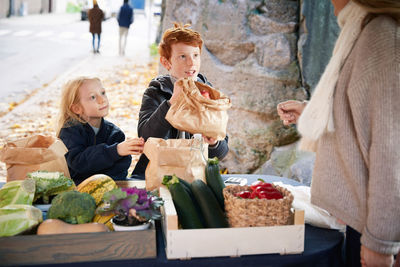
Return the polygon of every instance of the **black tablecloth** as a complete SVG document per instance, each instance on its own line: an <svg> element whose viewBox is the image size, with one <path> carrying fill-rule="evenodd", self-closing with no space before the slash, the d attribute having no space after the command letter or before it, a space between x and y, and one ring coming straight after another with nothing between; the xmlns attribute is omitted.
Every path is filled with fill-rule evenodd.
<svg viewBox="0 0 400 267"><path fill-rule="evenodd" d="M153 259L128 260L114 261L91 262L70 264L58 264L57 266L125 266L219 266L223 267L242 266L279 266L330 267L336 267L343 266L342 248L344 237L343 233L335 230L330 230L311 226L306 224L305 229L305 243L304 252L300 254L286 255L273 254L253 255L234 257L194 258L190 260L167 260L165 252L165 246L162 232L160 222L156 222L157 234L157 258ZM225 175L224 178L232 176L237 176L246 178L250 184L259 178L261 178L268 182L274 182L279 181L296 186L301 184L290 179L275 176L257 175Z"/></svg>

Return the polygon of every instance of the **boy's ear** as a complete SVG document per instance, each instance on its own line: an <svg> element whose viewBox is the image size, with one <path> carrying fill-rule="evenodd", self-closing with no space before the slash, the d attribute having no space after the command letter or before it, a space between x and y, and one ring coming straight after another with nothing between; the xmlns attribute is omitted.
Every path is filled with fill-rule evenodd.
<svg viewBox="0 0 400 267"><path fill-rule="evenodd" d="M81 115L83 111L82 106L79 104L72 104L71 107L71 111L76 114L79 115Z"/></svg>
<svg viewBox="0 0 400 267"><path fill-rule="evenodd" d="M168 70L168 72L171 68L171 64L168 59L162 56L160 58L160 62L164 68Z"/></svg>

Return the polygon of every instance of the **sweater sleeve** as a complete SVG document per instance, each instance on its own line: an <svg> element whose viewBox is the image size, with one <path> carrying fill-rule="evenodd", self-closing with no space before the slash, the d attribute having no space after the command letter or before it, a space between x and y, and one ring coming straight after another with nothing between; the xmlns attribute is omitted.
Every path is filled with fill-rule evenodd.
<svg viewBox="0 0 400 267"><path fill-rule="evenodd" d="M216 146L213 147L209 146L208 153L209 158L217 157L220 160L222 160L227 154L229 150L228 143L228 136L226 136L224 140L222 140L218 141Z"/></svg>
<svg viewBox="0 0 400 267"><path fill-rule="evenodd" d="M400 61L387 64L385 68L377 68L373 75L365 80L362 84L362 89L364 93L368 92L369 98L371 105L368 107L370 115L370 128L371 140L369 146L369 174L367 188L367 218L366 225L362 232L361 243L372 250L382 253L390 254L394 254L398 252L400 248L400 144L399 140L400 134L400 122L399 118L400 110Z"/></svg>

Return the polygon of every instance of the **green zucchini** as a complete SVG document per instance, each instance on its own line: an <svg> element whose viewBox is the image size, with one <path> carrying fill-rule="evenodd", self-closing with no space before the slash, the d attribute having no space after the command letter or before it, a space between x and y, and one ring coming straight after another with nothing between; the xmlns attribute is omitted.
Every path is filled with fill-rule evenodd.
<svg viewBox="0 0 400 267"><path fill-rule="evenodd" d="M169 177L165 176L163 182L168 188L171 194L177 213L179 221L183 229L192 229L205 228L201 220L198 212L188 192L187 192L183 183L180 183L177 176L174 175Z"/></svg>
<svg viewBox="0 0 400 267"><path fill-rule="evenodd" d="M224 203L223 190L225 187L225 185L220 174L219 166L219 162L217 157L212 158L214 159L209 159L206 166L205 173L207 185L211 188L219 203L222 209L223 211L224 209Z"/></svg>
<svg viewBox="0 0 400 267"><path fill-rule="evenodd" d="M201 180L197 179L192 182L191 186L193 194L199 205L203 215L205 222L205 226L208 228L224 228L229 226L223 212L216 198L210 188Z"/></svg>

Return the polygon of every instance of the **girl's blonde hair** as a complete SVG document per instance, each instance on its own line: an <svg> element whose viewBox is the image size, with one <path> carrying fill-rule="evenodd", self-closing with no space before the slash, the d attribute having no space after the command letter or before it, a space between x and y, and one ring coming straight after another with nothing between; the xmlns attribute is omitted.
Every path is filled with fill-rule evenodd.
<svg viewBox="0 0 400 267"><path fill-rule="evenodd" d="M398 0L351 0L355 3L358 4L364 8L369 14L369 19L378 15L386 15L390 16L394 19L399 23L400 23L400 1Z"/></svg>
<svg viewBox="0 0 400 267"><path fill-rule="evenodd" d="M63 86L60 104L60 109L59 116L57 124L56 133L58 138L62 128L65 127L71 126L78 122L85 123L79 116L72 111L72 105L79 104L80 100L79 89L85 81L97 81L101 83L100 79L96 77L88 77L82 76L69 81Z"/></svg>

